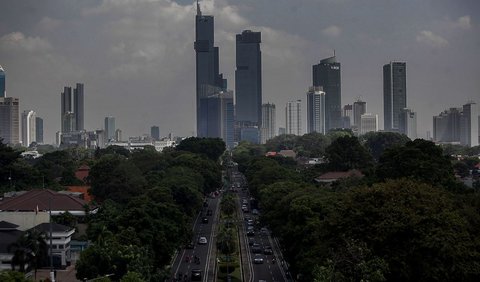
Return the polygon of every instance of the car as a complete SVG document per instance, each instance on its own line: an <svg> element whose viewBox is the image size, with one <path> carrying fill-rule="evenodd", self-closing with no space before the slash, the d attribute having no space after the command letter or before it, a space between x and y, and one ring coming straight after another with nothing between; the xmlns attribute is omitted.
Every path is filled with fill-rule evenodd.
<svg viewBox="0 0 480 282"><path fill-rule="evenodd" d="M262 251L262 249L258 243L255 243L253 244L251 249L252 253L261 253Z"/></svg>
<svg viewBox="0 0 480 282"><path fill-rule="evenodd" d="M249 213L249 209L247 208L242 208L242 211L245 213Z"/></svg>
<svg viewBox="0 0 480 282"><path fill-rule="evenodd" d="M198 244L202 245L207 244L207 238L205 237L200 237L198 240Z"/></svg>
<svg viewBox="0 0 480 282"><path fill-rule="evenodd" d="M263 253L266 255L272 255L273 253L273 251L271 247L269 246L265 246L267 247L264 247Z"/></svg>
<svg viewBox="0 0 480 282"><path fill-rule="evenodd" d="M253 230L249 230L248 232L247 230L247 236L251 237L254 236L255 236L255 232Z"/></svg>
<svg viewBox="0 0 480 282"><path fill-rule="evenodd" d="M254 230L254 226L252 225L248 225L247 227L247 231Z"/></svg>
<svg viewBox="0 0 480 282"><path fill-rule="evenodd" d="M247 203L248 205L248 200L247 199L243 199L242 202L242 204L246 205Z"/></svg>
<svg viewBox="0 0 480 282"><path fill-rule="evenodd" d="M199 269L192 269L191 272L191 281L201 281L202 279L201 270Z"/></svg>
<svg viewBox="0 0 480 282"><path fill-rule="evenodd" d="M253 209L252 212L253 215L258 215L259 213L259 211L257 209Z"/></svg>
<svg viewBox="0 0 480 282"><path fill-rule="evenodd" d="M247 224L249 225L253 225L254 224L254 220L253 219L249 219L248 221L247 219Z"/></svg>
<svg viewBox="0 0 480 282"><path fill-rule="evenodd" d="M253 260L255 264L263 264L264 260L262 255L260 254L256 254Z"/></svg>
<svg viewBox="0 0 480 282"><path fill-rule="evenodd" d="M207 217L203 217L202 219L202 223L207 224L208 222L208 218Z"/></svg>
<svg viewBox="0 0 480 282"><path fill-rule="evenodd" d="M260 230L261 235L267 236L268 234L268 229L266 227L262 227Z"/></svg>
<svg viewBox="0 0 480 282"><path fill-rule="evenodd" d="M253 246L255 243L255 238L249 238L248 241L249 246Z"/></svg>
<svg viewBox="0 0 480 282"><path fill-rule="evenodd" d="M191 241L190 242L186 244L186 248L189 249L193 249L194 247L194 243L195 242Z"/></svg>

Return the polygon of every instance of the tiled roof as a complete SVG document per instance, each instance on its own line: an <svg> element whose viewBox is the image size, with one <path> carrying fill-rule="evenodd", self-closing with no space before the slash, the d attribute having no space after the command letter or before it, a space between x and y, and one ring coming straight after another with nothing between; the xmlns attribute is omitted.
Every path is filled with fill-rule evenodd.
<svg viewBox="0 0 480 282"><path fill-rule="evenodd" d="M84 205L86 205L86 201L64 194L60 194L48 189L35 189L21 195L0 201L0 211L48 211L50 208L50 200L51 202L51 210L60 211L84 211Z"/></svg>
<svg viewBox="0 0 480 282"><path fill-rule="evenodd" d="M60 224L54 223L52 223L52 232L68 232L72 230L74 228ZM48 233L50 230L50 223L42 223L30 229L36 229L43 232Z"/></svg>
<svg viewBox="0 0 480 282"><path fill-rule="evenodd" d="M5 221L0 221L0 231L5 230L14 230L18 228L19 226L15 224Z"/></svg>
<svg viewBox="0 0 480 282"><path fill-rule="evenodd" d="M364 175L360 171L356 170L348 170L350 171L341 172L343 171L328 172L316 178L315 180L319 182L323 181L327 181L332 180L332 181L343 178L354 177L363 177Z"/></svg>
<svg viewBox="0 0 480 282"><path fill-rule="evenodd" d="M88 191L90 188L90 186L69 186L67 187L68 191L73 192L79 192L83 194L83 199L88 203L90 203L92 199L92 197L88 192Z"/></svg>

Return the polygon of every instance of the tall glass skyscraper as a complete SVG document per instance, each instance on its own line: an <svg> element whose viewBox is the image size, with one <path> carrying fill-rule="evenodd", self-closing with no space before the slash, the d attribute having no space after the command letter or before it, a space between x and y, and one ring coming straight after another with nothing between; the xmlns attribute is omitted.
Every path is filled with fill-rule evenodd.
<svg viewBox="0 0 480 282"><path fill-rule="evenodd" d="M399 120L402 109L407 108L406 101L407 94L406 85L406 62L391 62L383 66L383 76L384 98L384 131L399 131Z"/></svg>
<svg viewBox="0 0 480 282"><path fill-rule="evenodd" d="M0 97L0 139L3 139L3 143L14 145L19 143L19 99L11 97Z"/></svg>
<svg viewBox="0 0 480 282"><path fill-rule="evenodd" d="M155 141L159 141L160 139L160 131L158 126L152 126L151 129L151 136Z"/></svg>
<svg viewBox="0 0 480 282"><path fill-rule="evenodd" d="M322 87L311 87L307 93L307 133L311 133L315 132L325 134L325 96L326 96L324 91L322 91Z"/></svg>
<svg viewBox="0 0 480 282"><path fill-rule="evenodd" d="M0 66L0 97L6 97L6 90L5 83L6 77L5 72L1 65Z"/></svg>
<svg viewBox="0 0 480 282"><path fill-rule="evenodd" d="M235 78L236 120L243 123L247 122L254 126L261 127L262 107L262 78L261 55L260 45L261 41L261 32L253 32L249 30L245 30L240 34L236 34L236 65Z"/></svg>
<svg viewBox="0 0 480 282"><path fill-rule="evenodd" d="M197 2L197 12L195 20L196 25L195 34L195 39L194 48L196 52L196 106L197 136L200 137L210 137L204 129L207 127L201 125L202 120L205 121L209 118L201 115L208 115L208 108L202 108L202 105L206 105L209 103L202 103L200 99L206 98L228 88L222 74L219 74L219 52L218 47L214 47L214 17L203 15Z"/></svg>
<svg viewBox="0 0 480 282"><path fill-rule="evenodd" d="M75 130L79 131L80 130L84 130L84 84L82 83L78 83L77 82L76 87L73 91L74 106L75 122Z"/></svg>
<svg viewBox="0 0 480 282"><path fill-rule="evenodd" d="M319 64L313 66L313 87L323 87L323 91L325 92L325 119L326 133L331 129L342 127L342 122L341 89L341 67L335 56L321 60Z"/></svg>
<svg viewBox="0 0 480 282"><path fill-rule="evenodd" d="M64 87L64 90L61 94L61 132L63 133L75 131L84 130L84 85L81 83L77 83L75 88L73 90L73 97L72 94L72 88L67 86Z"/></svg>
<svg viewBox="0 0 480 282"><path fill-rule="evenodd" d="M104 123L105 125L104 129L105 135L105 140L106 142L115 140L115 129L116 131L115 124L115 118L110 116L109 117L105 117Z"/></svg>
<svg viewBox="0 0 480 282"><path fill-rule="evenodd" d="M261 143L264 144L270 139L271 139L277 135L275 134L276 128L276 109L275 104L271 103L267 103L262 105L262 113L261 134Z"/></svg>
<svg viewBox="0 0 480 282"><path fill-rule="evenodd" d="M36 114L34 111L30 110L26 110L22 113L21 117L22 131L22 145L25 147L29 147L32 142L36 142Z"/></svg>
<svg viewBox="0 0 480 282"><path fill-rule="evenodd" d="M43 119L39 117L36 117L36 142L40 144L43 144L44 141L42 140L44 139L43 134Z"/></svg>
<svg viewBox="0 0 480 282"><path fill-rule="evenodd" d="M285 114L286 114L286 134L291 134L301 136L302 134L301 101L302 100L297 100L295 101L291 101L287 102Z"/></svg>

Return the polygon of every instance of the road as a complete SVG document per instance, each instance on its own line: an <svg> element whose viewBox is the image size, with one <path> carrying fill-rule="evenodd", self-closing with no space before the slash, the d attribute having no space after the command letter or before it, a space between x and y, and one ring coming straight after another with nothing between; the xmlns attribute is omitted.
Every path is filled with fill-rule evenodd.
<svg viewBox="0 0 480 282"><path fill-rule="evenodd" d="M202 207L202 212L198 214L193 226L194 238L192 238L192 248L186 247L178 251L173 260L172 269L172 277L171 281L195 281L192 279L192 270L201 270L201 277L198 281L214 281L215 271L215 254L214 235L215 227L218 221L219 198L216 198L210 198L206 200L207 206ZM206 237L207 241L207 244L199 244L198 242L200 237ZM205 223L201 220L205 217L208 219L208 223ZM207 211L212 210L212 215L207 216ZM199 258L199 262L193 261L195 256ZM174 278L179 278L182 280L175 280Z"/></svg>

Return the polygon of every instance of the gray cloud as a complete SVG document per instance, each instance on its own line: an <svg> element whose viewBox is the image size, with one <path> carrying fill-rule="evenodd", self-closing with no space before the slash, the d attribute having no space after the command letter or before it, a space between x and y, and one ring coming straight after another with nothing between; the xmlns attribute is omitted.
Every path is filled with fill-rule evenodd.
<svg viewBox="0 0 480 282"><path fill-rule="evenodd" d="M422 30L416 37L417 42L418 42L430 45L432 47L437 48L441 48L447 46L449 42L444 38L431 32L432 31Z"/></svg>

